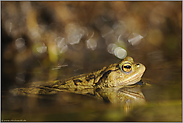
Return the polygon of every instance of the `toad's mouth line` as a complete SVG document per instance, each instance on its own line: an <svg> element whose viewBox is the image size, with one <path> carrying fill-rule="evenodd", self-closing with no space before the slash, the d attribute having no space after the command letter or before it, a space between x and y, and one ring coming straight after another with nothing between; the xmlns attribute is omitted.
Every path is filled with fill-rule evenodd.
<svg viewBox="0 0 183 123"><path fill-rule="evenodd" d="M141 74L137 74L131 77L125 81L123 81L116 85L118 86L125 85L129 85L134 84L140 81L143 74L142 72Z"/></svg>

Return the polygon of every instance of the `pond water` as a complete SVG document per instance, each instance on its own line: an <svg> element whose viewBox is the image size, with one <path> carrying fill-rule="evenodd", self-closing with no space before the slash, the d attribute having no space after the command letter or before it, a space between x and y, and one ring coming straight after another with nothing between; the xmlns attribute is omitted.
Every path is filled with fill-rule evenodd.
<svg viewBox="0 0 183 123"><path fill-rule="evenodd" d="M163 69L158 69L159 71L150 67L146 66L147 69L145 73L142 78L142 82L146 84L141 83L132 87L128 87L120 89L117 91L107 90L108 93L103 96L107 95L108 99L98 99L94 97L90 96L72 93L66 92L60 92L56 94L50 95L40 95L22 96L20 95L14 96L7 91L2 91L2 117L6 122L6 120L41 121L181 121L182 117L181 113L182 111L182 96L181 89L182 91L181 76L181 69L177 69L173 64ZM29 72L25 73L20 73L25 76L31 76L27 81L31 83L33 79L38 80L45 80L42 78L48 78L43 76L51 74L52 73L47 74L46 72L39 72L31 74ZM67 76L71 76L75 75L79 71L74 72L70 75L62 73L70 70L69 66L68 68L64 68L57 71L61 78L67 78ZM16 85L17 86L11 86L11 89L17 87L25 87ZM21 75L17 76L21 81ZM157 74L153 71L160 72ZM150 72L151 76L148 75ZM56 70L51 70L54 72ZM72 68L76 69L75 67Z"/></svg>

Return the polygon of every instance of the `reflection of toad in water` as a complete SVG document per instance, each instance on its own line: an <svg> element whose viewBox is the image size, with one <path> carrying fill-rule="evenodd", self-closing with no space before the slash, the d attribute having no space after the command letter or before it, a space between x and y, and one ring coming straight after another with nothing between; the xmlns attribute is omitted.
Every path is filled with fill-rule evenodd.
<svg viewBox="0 0 183 123"><path fill-rule="evenodd" d="M113 88L103 89L97 90L97 92L100 96L105 102L109 102L113 104L118 105L124 106L124 112L127 113L128 113L133 106L143 104L145 103L145 98L142 92L141 91L141 84L143 84L143 82L141 81L136 84L128 86L118 89Z"/></svg>

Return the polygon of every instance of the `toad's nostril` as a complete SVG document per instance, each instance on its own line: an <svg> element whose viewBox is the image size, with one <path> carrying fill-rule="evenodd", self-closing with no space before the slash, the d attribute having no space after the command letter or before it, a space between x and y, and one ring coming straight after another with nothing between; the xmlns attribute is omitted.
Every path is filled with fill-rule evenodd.
<svg viewBox="0 0 183 123"><path fill-rule="evenodd" d="M140 64L138 63L135 65L138 67L140 67Z"/></svg>

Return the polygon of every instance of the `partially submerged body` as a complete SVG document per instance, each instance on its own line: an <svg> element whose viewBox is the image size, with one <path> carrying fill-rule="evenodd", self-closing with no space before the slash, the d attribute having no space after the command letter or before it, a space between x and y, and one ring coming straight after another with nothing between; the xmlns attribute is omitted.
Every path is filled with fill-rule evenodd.
<svg viewBox="0 0 183 123"><path fill-rule="evenodd" d="M112 88L116 90L125 86L131 85L136 83L140 81L143 74L145 70L145 66L143 64L139 63L134 63L133 58L129 57L127 57L119 63L112 64L107 67L104 67L100 70L87 74L78 75L65 80L59 80L44 82L33 82L29 87L25 88L17 88L11 91L14 95L22 95L43 94L54 94L60 91L65 91L82 94L86 94L95 95L95 91L98 89L108 89Z"/></svg>

